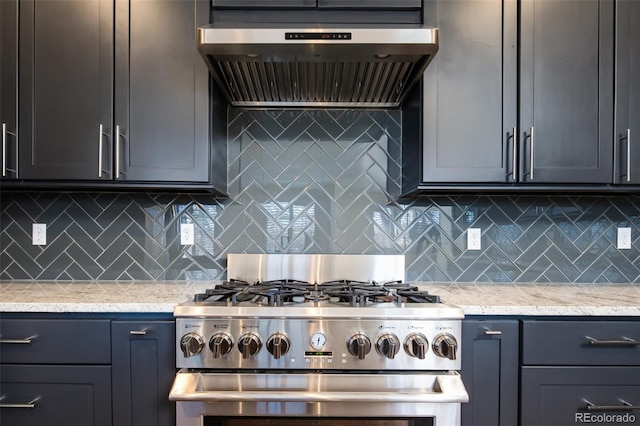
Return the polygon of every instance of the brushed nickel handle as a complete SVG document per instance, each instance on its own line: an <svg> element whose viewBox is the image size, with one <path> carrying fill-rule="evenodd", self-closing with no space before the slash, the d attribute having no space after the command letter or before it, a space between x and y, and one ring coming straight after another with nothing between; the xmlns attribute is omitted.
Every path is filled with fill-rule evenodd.
<svg viewBox="0 0 640 426"><path fill-rule="evenodd" d="M589 411L615 411L619 412L621 411L625 412L630 411L640 410L640 406L635 406L628 402L624 400L620 399L623 404L618 406L604 405L598 405L594 404L586 399L582 399L586 404L586 409Z"/></svg>
<svg viewBox="0 0 640 426"><path fill-rule="evenodd" d="M530 178L533 182L534 178L534 129L533 125L530 129Z"/></svg>
<svg viewBox="0 0 640 426"><path fill-rule="evenodd" d="M512 140L513 138L513 176L514 180L517 180L517 166L518 154L517 133L517 127L513 127Z"/></svg>
<svg viewBox="0 0 640 426"><path fill-rule="evenodd" d="M631 182L631 141L630 128L628 128L626 132L627 146L627 182Z"/></svg>
<svg viewBox="0 0 640 426"><path fill-rule="evenodd" d="M31 344L33 339L34 339L38 336L31 336L26 338L20 339L0 339L0 344Z"/></svg>
<svg viewBox="0 0 640 426"><path fill-rule="evenodd" d="M147 334L147 330L145 329L141 330L131 330L129 333L130 335L143 336Z"/></svg>
<svg viewBox="0 0 640 426"><path fill-rule="evenodd" d="M98 161L99 159L98 167L99 171L98 172L98 178L102 178L103 153L103 124L99 124L99 156Z"/></svg>
<svg viewBox="0 0 640 426"><path fill-rule="evenodd" d="M115 155L116 159L115 164L116 169L115 172L115 179L119 179L120 171L120 129L119 125L116 125L115 151Z"/></svg>
<svg viewBox="0 0 640 426"><path fill-rule="evenodd" d="M40 395L27 403L0 403L0 409L7 408L27 409L31 409L35 408L35 403L40 399ZM6 395L4 395L0 397L0 401L4 400L6 397Z"/></svg>
<svg viewBox="0 0 640 426"><path fill-rule="evenodd" d="M488 328L485 328L484 334L488 336L501 335L502 335L502 331L498 330L492 330Z"/></svg>
<svg viewBox="0 0 640 426"><path fill-rule="evenodd" d="M7 170L6 163L6 133L7 135L6 128L6 123L3 122L2 125L2 176L5 177L6 175Z"/></svg>
<svg viewBox="0 0 640 426"><path fill-rule="evenodd" d="M585 336L589 344L593 346L640 346L640 341L630 338L626 337L622 337L622 339L600 340L593 338L589 336Z"/></svg>

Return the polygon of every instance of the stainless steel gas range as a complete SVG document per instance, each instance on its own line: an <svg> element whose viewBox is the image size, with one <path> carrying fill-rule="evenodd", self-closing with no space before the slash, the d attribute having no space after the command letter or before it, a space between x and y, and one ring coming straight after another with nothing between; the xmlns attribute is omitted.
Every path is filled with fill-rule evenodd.
<svg viewBox="0 0 640 426"><path fill-rule="evenodd" d="M228 280L176 307L175 311L177 332L176 353L178 371L169 397L176 402L178 426L267 424L272 425L310 424L315 425L417 425L458 426L460 422L460 404L469 400L459 372L462 309L444 303L423 289L403 282L404 256L334 255L232 255L228 257Z"/></svg>

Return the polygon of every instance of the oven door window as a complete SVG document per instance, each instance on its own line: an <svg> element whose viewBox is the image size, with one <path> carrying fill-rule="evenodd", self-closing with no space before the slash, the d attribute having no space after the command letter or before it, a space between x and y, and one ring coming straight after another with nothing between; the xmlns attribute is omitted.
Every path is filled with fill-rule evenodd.
<svg viewBox="0 0 640 426"><path fill-rule="evenodd" d="M308 426L434 426L433 419L429 418L385 419L357 418L312 418L306 417L302 419L298 417L294 418L280 417L225 417L225 418L205 416L203 426L297 426L301 425Z"/></svg>

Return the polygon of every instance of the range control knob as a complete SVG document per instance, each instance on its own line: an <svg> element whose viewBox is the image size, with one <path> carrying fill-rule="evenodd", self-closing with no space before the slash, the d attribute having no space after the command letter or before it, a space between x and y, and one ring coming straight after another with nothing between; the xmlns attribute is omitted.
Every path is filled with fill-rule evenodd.
<svg viewBox="0 0 640 426"><path fill-rule="evenodd" d="M187 333L181 338L180 343L180 347L183 353L185 358L187 358L196 355L202 351L204 347L204 340L202 336L196 333Z"/></svg>
<svg viewBox="0 0 640 426"><path fill-rule="evenodd" d="M405 352L410 356L420 359L425 359L426 353L428 349L428 341L426 337L421 333L410 333L405 340L404 345Z"/></svg>
<svg viewBox="0 0 640 426"><path fill-rule="evenodd" d="M226 333L222 332L221 333L217 333L212 336L209 342L209 348L213 353L213 357L217 359L231 352L233 345L233 341L230 335Z"/></svg>
<svg viewBox="0 0 640 426"><path fill-rule="evenodd" d="M279 359L289 351L290 347L290 342L287 336L280 332L276 332L269 336L266 343L266 347L268 351L275 359Z"/></svg>
<svg viewBox="0 0 640 426"><path fill-rule="evenodd" d="M382 355L390 359L394 359L398 353L400 349L400 342L398 338L395 334L387 333L380 336L377 341L376 346L376 350Z"/></svg>
<svg viewBox="0 0 640 426"><path fill-rule="evenodd" d="M239 337L238 343L238 348L242 355L243 359L248 359L255 355L259 352L262 347L262 342L260 338L257 334L251 333L247 333Z"/></svg>
<svg viewBox="0 0 640 426"><path fill-rule="evenodd" d="M436 355L440 357L447 358L451 360L456 360L456 356L458 345L457 340L450 334L446 333L437 335L433 343L433 349Z"/></svg>
<svg viewBox="0 0 640 426"><path fill-rule="evenodd" d="M371 340L365 335L360 333L352 336L349 340L347 344L347 348L349 353L355 356L362 360L365 359L366 355L370 352L371 348Z"/></svg>

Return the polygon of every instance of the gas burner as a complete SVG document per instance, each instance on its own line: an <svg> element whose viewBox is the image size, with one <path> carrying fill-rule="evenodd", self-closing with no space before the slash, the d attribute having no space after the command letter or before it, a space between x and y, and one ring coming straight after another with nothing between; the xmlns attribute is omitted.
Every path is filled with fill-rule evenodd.
<svg viewBox="0 0 640 426"><path fill-rule="evenodd" d="M221 287L217 287L213 289L206 289L204 293L199 293L194 295L194 302L202 302L206 303L221 302L229 300L236 292L238 290L232 289L228 289Z"/></svg>
<svg viewBox="0 0 640 426"><path fill-rule="evenodd" d="M302 303L306 301L305 297L308 292L305 289L282 287L276 285L275 287L259 286L256 285L248 289L248 294L251 294L255 296L252 301L259 304L263 304L266 298L267 304L271 306L298 303Z"/></svg>
<svg viewBox="0 0 640 426"><path fill-rule="evenodd" d="M396 292L397 295L403 298L403 302L404 301L412 303L440 303L440 299L439 296L430 294L426 291L422 291L415 287L409 287L406 289L397 289Z"/></svg>
<svg viewBox="0 0 640 426"><path fill-rule="evenodd" d="M365 305L370 302L376 303L392 301L393 299L389 292L377 286L373 287L374 286L344 286L326 290L324 293L330 297L330 301L337 303L346 303L353 307L358 304Z"/></svg>

